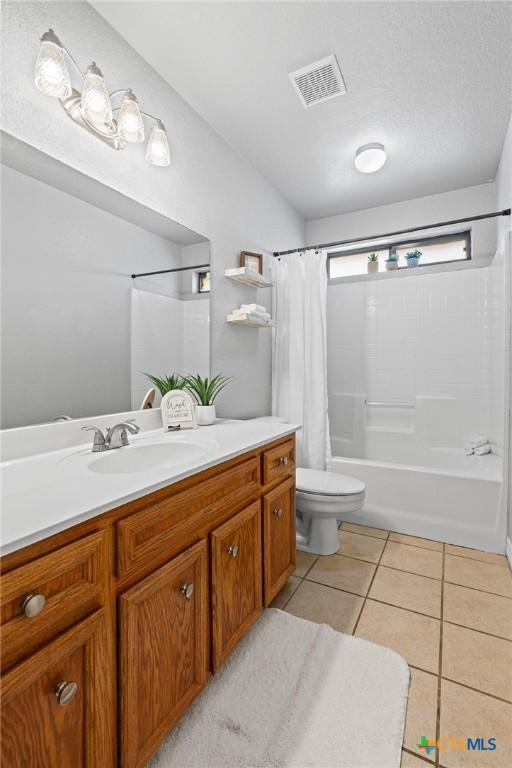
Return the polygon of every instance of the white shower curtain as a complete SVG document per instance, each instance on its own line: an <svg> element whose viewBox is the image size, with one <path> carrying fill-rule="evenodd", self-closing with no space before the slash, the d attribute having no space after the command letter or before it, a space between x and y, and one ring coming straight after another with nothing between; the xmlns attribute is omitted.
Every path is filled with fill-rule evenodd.
<svg viewBox="0 0 512 768"><path fill-rule="evenodd" d="M326 252L313 250L279 257L274 262L274 278L276 285L276 325L273 373L273 415L303 425L297 436L297 466L324 470L330 455L330 447L327 394L326 314L327 283Z"/></svg>

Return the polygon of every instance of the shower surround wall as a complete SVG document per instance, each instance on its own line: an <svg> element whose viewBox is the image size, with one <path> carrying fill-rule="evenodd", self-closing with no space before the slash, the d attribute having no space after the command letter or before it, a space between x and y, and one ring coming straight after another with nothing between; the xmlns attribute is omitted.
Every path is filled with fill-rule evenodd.
<svg viewBox="0 0 512 768"><path fill-rule="evenodd" d="M402 275L373 280L330 284L328 291L328 357L329 407L333 455L428 466L443 466L447 452L460 452L470 439L481 434L489 437L497 454L503 449L503 370L503 283L499 281L500 271L492 266L439 273Z"/></svg>

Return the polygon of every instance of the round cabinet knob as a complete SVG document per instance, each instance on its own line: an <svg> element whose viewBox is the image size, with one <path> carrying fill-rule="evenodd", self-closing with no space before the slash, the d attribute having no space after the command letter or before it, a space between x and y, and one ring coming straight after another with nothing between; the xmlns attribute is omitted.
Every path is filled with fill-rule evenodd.
<svg viewBox="0 0 512 768"><path fill-rule="evenodd" d="M74 682L70 682L62 681L56 685L54 692L59 704L64 706L70 703L75 697L78 691L78 685Z"/></svg>
<svg viewBox="0 0 512 768"><path fill-rule="evenodd" d="M279 464L283 466L287 466L288 464L288 457L280 457L279 462Z"/></svg>
<svg viewBox="0 0 512 768"><path fill-rule="evenodd" d="M190 600L194 592L194 585L192 584L183 584L181 587L181 592L187 600Z"/></svg>
<svg viewBox="0 0 512 768"><path fill-rule="evenodd" d="M45 607L46 599L43 594L31 594L26 595L22 602L22 606L24 613L27 618L33 618L39 615Z"/></svg>
<svg viewBox="0 0 512 768"><path fill-rule="evenodd" d="M275 508L273 511L274 516L278 518L281 518L283 515L283 509L281 508Z"/></svg>
<svg viewBox="0 0 512 768"><path fill-rule="evenodd" d="M236 558L239 550L238 545L233 545L229 547L228 547L227 551L230 556L234 558Z"/></svg>

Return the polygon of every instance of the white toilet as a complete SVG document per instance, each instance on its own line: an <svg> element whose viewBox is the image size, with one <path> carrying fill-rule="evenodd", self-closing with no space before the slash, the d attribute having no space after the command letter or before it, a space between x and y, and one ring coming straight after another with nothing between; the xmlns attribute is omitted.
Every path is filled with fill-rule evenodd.
<svg viewBox="0 0 512 768"><path fill-rule="evenodd" d="M360 480L344 475L326 471L298 468L296 472L296 527L297 549L320 555L330 555L338 551L338 520L345 520L347 515L358 511L363 507L365 498L365 484Z"/></svg>

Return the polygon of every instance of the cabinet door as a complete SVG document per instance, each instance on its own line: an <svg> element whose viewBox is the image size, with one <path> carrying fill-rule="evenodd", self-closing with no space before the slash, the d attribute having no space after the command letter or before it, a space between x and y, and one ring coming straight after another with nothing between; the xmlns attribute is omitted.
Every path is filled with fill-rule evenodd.
<svg viewBox="0 0 512 768"><path fill-rule="evenodd" d="M77 625L5 674L2 679L1 690L2 768L57 768L95 768L99 767L112 768L115 764L115 744L113 672L114 663L103 609Z"/></svg>
<svg viewBox="0 0 512 768"><path fill-rule="evenodd" d="M265 604L267 607L295 570L296 550L295 525L295 481L291 479L284 482L263 497L263 513L264 517L263 528L264 554L263 560Z"/></svg>
<svg viewBox="0 0 512 768"><path fill-rule="evenodd" d="M261 541L261 522L260 501L254 503L219 527L212 534L212 599L213 621L213 665L216 670L245 633L256 620L262 611Z"/></svg>
<svg viewBox="0 0 512 768"><path fill-rule="evenodd" d="M149 757L199 692L208 679L209 653L207 575L207 541L201 541L156 571L120 597L120 623L121 765L126 768L145 765Z"/></svg>

